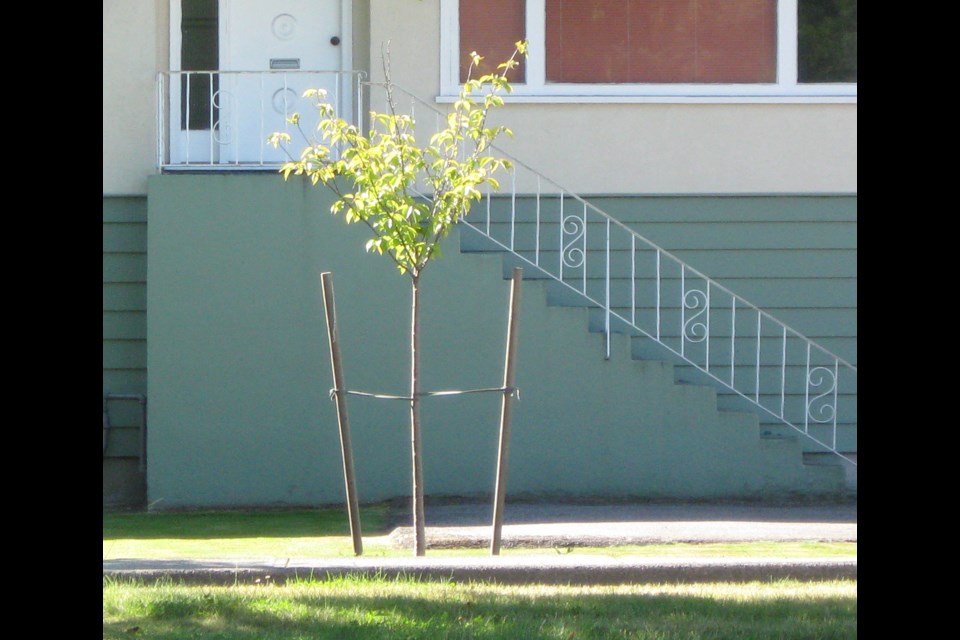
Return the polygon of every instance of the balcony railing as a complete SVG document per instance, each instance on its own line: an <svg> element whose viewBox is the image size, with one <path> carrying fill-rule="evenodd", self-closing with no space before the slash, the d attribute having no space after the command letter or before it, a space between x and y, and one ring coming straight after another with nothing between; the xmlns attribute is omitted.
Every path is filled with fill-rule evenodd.
<svg viewBox="0 0 960 640"><path fill-rule="evenodd" d="M275 149L266 142L273 132L290 130L287 118L294 112L300 112L304 129L310 131L316 126L317 112L303 95L304 90L320 88L327 90L327 99L334 105L338 115L353 123L361 122L358 114L360 83L363 71L322 71L274 70L270 71L182 71L160 72L158 80L158 166L163 170L191 169L271 169L279 167L287 158L284 151Z"/></svg>

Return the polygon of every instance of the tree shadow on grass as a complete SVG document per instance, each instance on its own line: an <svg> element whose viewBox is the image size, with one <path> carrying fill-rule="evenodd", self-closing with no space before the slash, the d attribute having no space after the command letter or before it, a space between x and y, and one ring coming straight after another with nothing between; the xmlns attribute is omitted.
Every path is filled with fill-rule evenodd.
<svg viewBox="0 0 960 640"><path fill-rule="evenodd" d="M711 638L848 639L857 637L857 597L777 598L744 601L684 595L629 595L617 594L519 595L462 588L449 598L398 595L374 596L340 595L325 588L305 595L295 595L270 604L251 596L230 596L220 591L197 597L165 598L146 607L141 613L104 624L104 638L130 638L129 629L137 627L136 637L164 640L187 637L271 640L275 638L423 638L541 639L568 638Z"/></svg>

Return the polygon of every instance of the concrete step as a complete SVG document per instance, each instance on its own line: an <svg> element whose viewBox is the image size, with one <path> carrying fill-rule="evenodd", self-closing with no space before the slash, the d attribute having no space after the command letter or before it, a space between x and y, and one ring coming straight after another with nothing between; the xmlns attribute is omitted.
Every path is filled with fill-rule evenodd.
<svg viewBox="0 0 960 640"><path fill-rule="evenodd" d="M806 439L770 426L765 415L751 403L724 388L715 378L685 363L670 348L681 349L680 331L663 330L661 336L669 348L643 335L629 324L640 315L656 315L653 308L639 308L634 314L624 306L618 310L625 318L610 317L613 358L628 357L643 369L638 371L637 384L646 385L653 366L664 384L669 384L670 407L665 409L674 423L681 412L688 416L692 435L711 447L717 456L734 459L753 449L765 460L761 465L773 488L782 478L782 468L798 485L829 493L829 486L843 487L845 471L825 465L812 465L810 470L803 463L803 452L818 449L805 443ZM558 272L559 254L522 252L523 257L506 252L494 242L471 230L461 234L461 248L466 253L499 253L502 257L502 276L509 279L515 265L523 268L525 280L541 283L547 305L586 315L586 330L593 333L604 332L609 316L595 305L606 300L606 279L596 277L596 265L587 264L586 279L582 268L564 283L554 281L551 272ZM775 394L778 401L782 369L778 348L782 346L782 338L764 335L761 339L761 402L768 402ZM665 327L680 325L680 310L661 308L661 320ZM616 279L611 281L610 293L629 297L630 280ZM750 363L734 363L734 377L756 376L755 360L750 372ZM844 444L855 443L855 427L846 426L842 429ZM802 375L805 370L791 359L787 366L788 376ZM683 346L691 357L689 350L699 348L696 344L688 343ZM791 404L804 399L796 395L788 397ZM667 286L679 287L679 281L674 277ZM523 258L542 261L538 267ZM719 347L711 356L711 361L718 357ZM718 319L711 328L723 327ZM596 301L584 298L584 291Z"/></svg>

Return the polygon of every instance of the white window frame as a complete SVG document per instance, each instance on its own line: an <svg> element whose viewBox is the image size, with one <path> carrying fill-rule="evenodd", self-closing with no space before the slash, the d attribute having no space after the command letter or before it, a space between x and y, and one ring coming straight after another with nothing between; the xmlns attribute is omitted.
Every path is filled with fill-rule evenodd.
<svg viewBox="0 0 960 640"><path fill-rule="evenodd" d="M526 0L526 36L530 44L529 54L526 60L525 83L512 83L513 93L504 99L514 102L602 103L625 102L654 102L677 103L717 102L738 103L762 102L827 103L857 103L857 83L802 84L797 81L797 0L778 0L777 17L777 81L773 83L729 84L656 83L614 84L547 83L546 78L546 39L545 0ZM459 0L441 0L440 69L441 94L437 102L449 102L456 99L459 91Z"/></svg>

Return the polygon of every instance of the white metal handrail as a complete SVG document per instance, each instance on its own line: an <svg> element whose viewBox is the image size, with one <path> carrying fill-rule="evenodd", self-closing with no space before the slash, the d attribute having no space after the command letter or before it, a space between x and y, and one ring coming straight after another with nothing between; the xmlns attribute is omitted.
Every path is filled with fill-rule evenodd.
<svg viewBox="0 0 960 640"><path fill-rule="evenodd" d="M838 427L856 426L856 367L702 273L576 194L569 191L495 145L490 151L513 162L508 191L486 194L481 220L462 220L493 244L556 282L602 312L607 358L610 354L612 331L647 337L757 408L852 464L857 463L838 448ZM302 97L303 90L325 86L336 111L355 124L364 123L365 105L383 104L383 113L389 111L382 85L362 81L362 72L267 71L263 72L183 71L160 73L158 85L158 165L163 169L219 169L276 168L289 158L282 149L273 157L266 155L268 135L287 130L289 113L299 112L304 131L316 129L309 117L317 113ZM420 113L419 130L432 119L435 133L446 126L446 113L396 85L392 90L415 119ZM190 94L195 83L206 91L204 129L192 128ZM226 134L229 127L243 128L245 124L254 142L245 148Z"/></svg>
<svg viewBox="0 0 960 640"><path fill-rule="evenodd" d="M615 330L648 337L710 378L828 451L856 466L856 461L838 448L838 427L856 427L856 367L709 277L598 208L494 145L491 150L514 163L508 188L497 195L486 192L481 221L464 219L463 223L503 250L573 291L602 311L607 359L610 355L610 334ZM433 115L437 132L446 125L446 114L409 92L394 86L394 96L401 95L415 118L418 111ZM376 84L362 83L371 89L370 104ZM420 118L419 126L430 118Z"/></svg>
<svg viewBox="0 0 960 640"><path fill-rule="evenodd" d="M190 169L277 169L288 157L267 144L268 137L275 131L287 131L292 127L286 120L294 112L302 113L307 127L313 127L315 112L303 95L304 89L325 88L338 116L354 123L361 122L359 107L361 82L366 73L359 71L320 71L298 70L236 71L193 70L159 72L157 86L157 166L163 170Z"/></svg>

